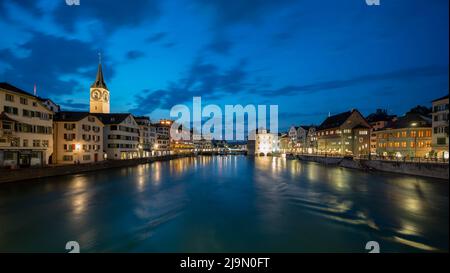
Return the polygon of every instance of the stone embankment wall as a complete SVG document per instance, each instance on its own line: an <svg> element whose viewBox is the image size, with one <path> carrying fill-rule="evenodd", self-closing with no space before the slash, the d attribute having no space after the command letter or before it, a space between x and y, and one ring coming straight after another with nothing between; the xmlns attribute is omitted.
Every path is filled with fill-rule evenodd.
<svg viewBox="0 0 450 273"><path fill-rule="evenodd" d="M46 177L67 175L85 172L95 171L113 168L121 167L134 166L140 164L150 163L156 161L163 161L183 157L190 156L192 155L168 155L166 156L162 156L150 158L145 158L125 160L110 160L89 164L67 165L48 166L39 168L29 168L9 170L7 169L0 169L0 184L2 183L19 181Z"/></svg>
<svg viewBox="0 0 450 273"><path fill-rule="evenodd" d="M299 160L316 162L327 165L331 165L363 170L371 170L387 172L404 174L429 177L449 180L449 163L426 163L394 161L384 160L363 160L338 157L309 156L301 155L296 157Z"/></svg>

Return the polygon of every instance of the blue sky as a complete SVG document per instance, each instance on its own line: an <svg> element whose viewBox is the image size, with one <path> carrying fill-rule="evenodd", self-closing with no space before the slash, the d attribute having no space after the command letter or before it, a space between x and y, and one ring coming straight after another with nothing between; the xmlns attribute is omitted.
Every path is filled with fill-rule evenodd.
<svg viewBox="0 0 450 273"><path fill-rule="evenodd" d="M175 104L192 102L192 96L202 96L203 103L228 104L279 104L279 125L284 128L294 124L319 124L327 115L357 108L366 115L378 108L388 109L390 113L402 114L417 104L429 106L431 100L448 93L449 27L448 0L381 0L381 6L367 6L364 0L190 0L131 0L125 1L103 0L81 0L81 6L67 6L64 0L20 0L0 2L0 81L6 81L30 92L37 83L38 95L51 98L67 109L88 110L89 87L95 77L98 51L102 51L105 77L111 93L111 107L113 112L129 112L150 115L153 120L168 116L169 110Z"/></svg>

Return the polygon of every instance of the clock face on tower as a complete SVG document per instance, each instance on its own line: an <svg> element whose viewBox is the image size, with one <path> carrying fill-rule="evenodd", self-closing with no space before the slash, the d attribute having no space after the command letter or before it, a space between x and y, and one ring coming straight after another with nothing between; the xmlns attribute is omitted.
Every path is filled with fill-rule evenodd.
<svg viewBox="0 0 450 273"><path fill-rule="evenodd" d="M91 97L92 99L97 101L101 99L102 95L100 91L101 90L95 89L91 92Z"/></svg>
<svg viewBox="0 0 450 273"><path fill-rule="evenodd" d="M106 90L103 94L103 100L106 102L108 102L109 98L108 92Z"/></svg>

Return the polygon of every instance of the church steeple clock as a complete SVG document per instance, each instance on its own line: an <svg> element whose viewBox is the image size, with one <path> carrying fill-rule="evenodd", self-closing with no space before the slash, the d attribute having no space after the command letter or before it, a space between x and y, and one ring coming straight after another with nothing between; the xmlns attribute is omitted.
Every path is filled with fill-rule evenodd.
<svg viewBox="0 0 450 273"><path fill-rule="evenodd" d="M101 61L101 56L99 53L99 62L97 74L95 81L91 86L90 91L90 113L110 113L110 95L105 82L103 76Z"/></svg>

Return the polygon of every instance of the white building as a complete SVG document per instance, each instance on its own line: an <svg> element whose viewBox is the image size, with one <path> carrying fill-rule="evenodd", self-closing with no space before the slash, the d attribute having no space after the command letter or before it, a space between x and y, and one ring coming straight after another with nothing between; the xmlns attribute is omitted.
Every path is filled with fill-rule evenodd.
<svg viewBox="0 0 450 273"><path fill-rule="evenodd" d="M247 143L248 155L265 156L280 152L279 151L279 144L278 135L271 133L265 129L259 129L254 132L253 131L249 137L250 140Z"/></svg>
<svg viewBox="0 0 450 273"><path fill-rule="evenodd" d="M132 159L139 158L139 127L131 113L108 114L94 113L104 125L103 134L103 139L104 149L107 159Z"/></svg>
<svg viewBox="0 0 450 273"><path fill-rule="evenodd" d="M42 104L46 107L51 111L55 113L59 112L60 110L60 106L50 99L48 98L39 98Z"/></svg>
<svg viewBox="0 0 450 273"><path fill-rule="evenodd" d="M448 159L449 157L449 96L447 95L443 97L432 101L432 148L437 158L441 158Z"/></svg>
<svg viewBox="0 0 450 273"><path fill-rule="evenodd" d="M52 134L53 112L46 108L37 97L29 93L7 83L0 83L0 167L19 167L42 166L50 163L50 158L53 152L53 139Z"/></svg>
<svg viewBox="0 0 450 273"><path fill-rule="evenodd" d="M103 123L94 115L87 112L60 112L55 115L54 122L54 150L53 159L54 163L59 164L94 163L93 162L104 161L103 144Z"/></svg>

